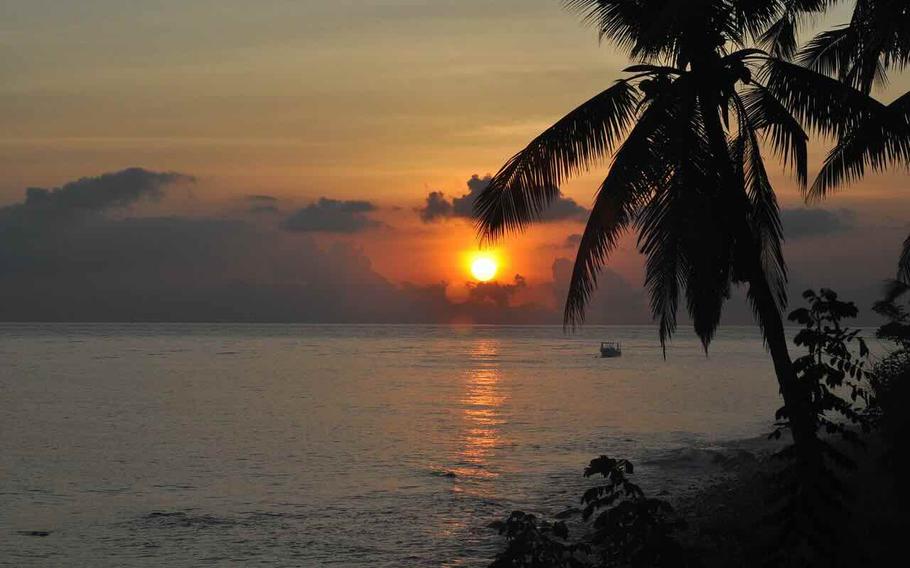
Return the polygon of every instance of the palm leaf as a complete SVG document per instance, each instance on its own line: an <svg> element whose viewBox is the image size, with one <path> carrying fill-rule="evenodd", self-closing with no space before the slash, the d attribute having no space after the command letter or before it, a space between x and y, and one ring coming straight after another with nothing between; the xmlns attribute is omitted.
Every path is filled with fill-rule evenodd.
<svg viewBox="0 0 910 568"><path fill-rule="evenodd" d="M742 179L749 198L750 208L751 229L760 250L761 264L764 279L769 285L779 310L783 310L787 302L786 286L787 274L782 245L783 235L778 202L765 167L756 133L758 126L764 124L761 113L754 113L750 116L750 103L738 98L737 106L740 117L740 127L738 149L734 156L740 165ZM747 274L749 268L744 268Z"/></svg>
<svg viewBox="0 0 910 568"><path fill-rule="evenodd" d="M582 171L603 160L626 131L633 120L638 100L638 91L625 80L617 83L580 106L537 137L523 150L510 159L494 177L475 202L474 209L478 231L484 240L494 240L509 232L522 230L530 222L537 219L546 207L559 196L559 187L565 179Z"/></svg>
<svg viewBox="0 0 910 568"><path fill-rule="evenodd" d="M799 63L817 72L833 77L842 77L845 70L850 68L854 54L859 50L853 29L848 26L842 27L823 32L815 36L800 52L797 58Z"/></svg>
<svg viewBox="0 0 910 568"><path fill-rule="evenodd" d="M647 258L645 282L650 294L652 314L659 322L660 339L664 347L675 330L680 290L685 290L687 311L692 318L694 328L706 349L716 330L724 302L728 298L731 282L731 260L734 240L724 202L718 158L710 150L702 112L698 105L697 88L683 88L655 146L658 159L667 167L666 173L655 181L655 193L635 221L639 231L639 248ZM690 76L676 83L685 86L692 82Z"/></svg>
<svg viewBox="0 0 910 568"><path fill-rule="evenodd" d="M646 3L639 0L563 0L563 4L566 8L579 14L585 24L591 25L596 27L601 40L607 38L619 48L631 52L635 49L644 28L649 25L651 15L647 9Z"/></svg>
<svg viewBox="0 0 910 568"><path fill-rule="evenodd" d="M778 20L770 24L758 38L759 44L769 49L772 55L779 58L789 59L795 54L797 47L799 26L804 22L806 14L819 14L832 4L836 3L836 0L785 0L777 2L779 10Z"/></svg>
<svg viewBox="0 0 910 568"><path fill-rule="evenodd" d="M749 129L762 132L776 154L781 158L785 165L791 165L801 187L805 188L808 180L807 147L808 136L794 117L764 87L756 86L746 91L742 96L743 110Z"/></svg>
<svg viewBox="0 0 910 568"><path fill-rule="evenodd" d="M910 91L886 107L881 105L876 112L866 116L863 122L856 125L849 131L843 134L829 154L809 192L810 199L818 199L824 197L832 189L855 182L864 176L868 168L879 172L895 164L910 166Z"/></svg>
<svg viewBox="0 0 910 568"><path fill-rule="evenodd" d="M617 152L609 172L598 191L592 211L579 245L566 302L564 321L567 328L583 323L585 316L585 309L597 287L597 277L622 235L628 228L645 199L663 173L663 163L657 153L659 147L661 128L666 121L668 113L668 101L659 99L650 103L624 143Z"/></svg>
<svg viewBox="0 0 910 568"><path fill-rule="evenodd" d="M812 68L835 77L865 93L870 93L874 85L885 85L887 72L892 69L903 69L910 61L910 10L905 0L856 0L850 23L845 26L821 33L808 43L799 59Z"/></svg>
<svg viewBox="0 0 910 568"><path fill-rule="evenodd" d="M804 67L769 57L761 73L768 91L776 99L801 123L822 134L840 136L862 122L869 116L880 110L883 106L860 91L835 79L829 78Z"/></svg>

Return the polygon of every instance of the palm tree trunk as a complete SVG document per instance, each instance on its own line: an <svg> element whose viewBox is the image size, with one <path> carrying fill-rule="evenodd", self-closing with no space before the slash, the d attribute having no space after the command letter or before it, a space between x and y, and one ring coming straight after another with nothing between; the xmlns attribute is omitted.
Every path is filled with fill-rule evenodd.
<svg viewBox="0 0 910 568"><path fill-rule="evenodd" d="M804 466L815 466L820 458L815 414L811 406L810 393L799 383L788 349L787 340L781 314L767 281L760 269L750 277L749 292L755 303L766 344L773 362L785 408L790 422L790 427L798 453Z"/></svg>
<svg viewBox="0 0 910 568"><path fill-rule="evenodd" d="M729 152L726 136L719 115L719 98L708 85L699 95L704 122L712 151L720 168L725 191L723 197L731 200L732 210L742 212L732 219L731 229L745 258L748 269L746 277L749 284L749 294L755 305L759 321L774 367L789 422L800 467L804 475L803 479L809 481L820 471L821 457L820 447L818 443L816 417L812 409L810 392L801 386L789 354L782 316L762 266L761 249L746 221L750 205L742 183L738 183Z"/></svg>

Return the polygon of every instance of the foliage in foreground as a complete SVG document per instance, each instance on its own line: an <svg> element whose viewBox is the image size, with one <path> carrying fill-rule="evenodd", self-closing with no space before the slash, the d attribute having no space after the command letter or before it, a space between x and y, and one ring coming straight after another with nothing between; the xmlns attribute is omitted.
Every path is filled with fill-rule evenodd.
<svg viewBox="0 0 910 568"><path fill-rule="evenodd" d="M559 515L560 521L549 522L519 511L514 512L503 522L492 523L507 540L507 547L492 564L490 568L569 568L629 566L678 568L694 566L691 553L684 548L676 538L676 533L685 526L668 502L646 496L642 489L628 478L634 468L630 461L602 456L591 461L585 472L585 477L601 476L605 482L586 491L581 499L583 510L570 509ZM579 515L588 531L578 540L570 541L566 519Z"/></svg>
<svg viewBox="0 0 910 568"><path fill-rule="evenodd" d="M871 376L873 397L870 405L874 420L884 442L884 464L898 482L895 487L904 504L910 503L910 489L904 481L910 476L910 461L903 446L910 437L910 414L907 410L910 406L910 284L896 281L888 284L884 299L875 305L874 310L889 321L881 326L876 334L879 339L893 342L897 348L875 364Z"/></svg>
<svg viewBox="0 0 910 568"><path fill-rule="evenodd" d="M810 462L795 453L793 445L789 445L774 456L783 466L774 476L772 511L768 518L778 533L778 545L771 555L771 564L796 566L835 565L842 550L843 523L848 516L850 495L841 479L842 473L856 470L857 463L833 441L839 438L844 445L860 447L864 445L859 433L870 432L871 422L867 409L870 399L867 364L870 351L858 331L841 325L844 319L856 318L858 311L854 303L841 301L833 290L821 289L818 293L809 289L802 295L810 306L793 310L788 319L803 326L794 339L794 344L807 351L794 362L800 385L810 399L815 429L827 435L816 438ZM777 411L778 426L771 436L778 439L789 426L787 407Z"/></svg>

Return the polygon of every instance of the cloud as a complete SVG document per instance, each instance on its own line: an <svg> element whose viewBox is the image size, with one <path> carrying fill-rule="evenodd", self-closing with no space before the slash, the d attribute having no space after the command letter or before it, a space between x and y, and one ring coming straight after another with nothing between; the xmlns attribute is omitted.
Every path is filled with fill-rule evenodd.
<svg viewBox="0 0 910 568"><path fill-rule="evenodd" d="M845 209L832 210L805 208L795 208L791 209L782 209L781 218L784 230L784 235L789 239L793 240L817 236L828 235L850 231L854 228L856 215L853 211Z"/></svg>
<svg viewBox="0 0 910 568"><path fill-rule="evenodd" d="M158 200L162 197L166 188L172 184L194 182L191 176L173 172L155 172L139 168L131 168L125 170L77 180L56 188L27 188L24 202L0 207L0 242L8 247L19 244L25 246L34 241L36 235L57 235L75 225L87 223L115 210L123 210L144 199ZM10 268L0 262L0 273ZM14 260L7 258L7 262Z"/></svg>
<svg viewBox="0 0 910 568"><path fill-rule="evenodd" d="M233 321L405 323L443 323L458 322L523 324L560 323L572 266L570 258L557 258L552 265L552 277L530 282L523 279L482 284L454 283L419 284L395 283L377 273L365 252L350 242L325 244L308 233L283 230L277 222L258 222L237 210L235 217L195 216L147 217L128 205L167 193L168 185L192 178L178 174L159 174L142 170L131 185L120 172L79 181L47 191L49 201L24 200L0 209L0 297L15 299L0 303L0 321ZM799 293L806 287L831 286L865 310L880 296L879 280L891 275L906 228L860 227L832 238L832 246L818 248L808 239L790 244L787 254L791 270L791 305L797 306ZM631 324L651 322L644 288L613 270L605 269L588 312L588 323ZM753 323L747 304L739 299L726 307L724 322ZM376 208L367 202L336 202L318 210L337 208L349 214L367 215ZM78 186L82 195L67 194Z"/></svg>
<svg viewBox="0 0 910 568"><path fill-rule="evenodd" d="M473 212L473 205L476 199L488 186L493 177L488 175L482 178L475 174L467 182L468 192L460 197L456 197L449 201L441 191L434 191L429 193L424 206L416 210L423 221L428 223L449 218L472 218ZM541 222L551 222L569 220L584 220L589 211L570 198L561 195L542 213Z"/></svg>
<svg viewBox="0 0 910 568"><path fill-rule="evenodd" d="M290 231L303 232L356 233L381 226L383 224L370 218L366 214L378 210L375 205L366 201L341 201L323 197L318 201L298 210L285 220L282 227Z"/></svg>
<svg viewBox="0 0 910 568"><path fill-rule="evenodd" d="M468 283L469 295L469 301L481 304L489 303L502 308L510 305L510 302L517 292L527 287L526 280L521 275L515 274L512 284L505 284L493 281L489 282Z"/></svg>
<svg viewBox="0 0 910 568"><path fill-rule="evenodd" d="M425 206L417 209L420 217L424 222L428 223L447 218L452 216L453 208L452 204L447 200L442 192L434 191L427 195Z"/></svg>
<svg viewBox="0 0 910 568"><path fill-rule="evenodd" d="M258 194L244 196L243 201L249 205L245 211L247 214L272 216L280 213L279 199L270 195Z"/></svg>
<svg viewBox="0 0 910 568"><path fill-rule="evenodd" d="M116 217L103 210L96 214L68 217L62 224L50 210L29 206L28 223L22 223L25 202L0 209L0 296L17 300L0 303L0 321L248 321L301 322L528 323L553 320L555 313L535 305L510 305L523 283L476 285L463 303L448 299L445 284L430 285L394 284L376 272L364 251L349 243L320 244L309 235L231 218L174 216L164 217ZM376 208L363 202L324 202L315 209L363 215ZM101 184L87 190L86 203L125 203L128 199L102 199L108 191ZM150 191L139 187L123 187L123 195L145 195Z"/></svg>
<svg viewBox="0 0 910 568"><path fill-rule="evenodd" d="M0 208L0 295L17 301L0 303L0 321L391 321L411 311L408 296L373 270L369 259L358 248L342 243L325 249L309 237L237 219L198 217L115 217L108 213L147 197L160 196L165 185L192 178L178 174L161 174L135 169L72 182L54 190L31 191L23 202ZM353 202L337 207L344 212L356 214L374 209L368 204ZM60 211L91 211L88 215L77 214L61 216Z"/></svg>
<svg viewBox="0 0 910 568"><path fill-rule="evenodd" d="M373 271L369 260L354 246L337 244L325 249L311 239L227 219L170 217L162 218L101 219L56 234L40 235L30 242L0 245L0 261L13 269L0 272L0 293L18 301L0 306L1 320L82 321L289 321L322 322L390 321L409 310L399 289Z"/></svg>
<svg viewBox="0 0 910 568"><path fill-rule="evenodd" d="M144 198L157 199L161 197L166 186L180 182L193 182L193 177L173 172L155 172L139 168L130 168L118 172L108 173L99 176L82 178L59 187L50 189L33 187L27 189L24 203L11 207L28 212L39 212L43 214L68 214L80 212L96 213L115 208L122 208L133 204ZM2 210L10 211L10 207L6 207Z"/></svg>

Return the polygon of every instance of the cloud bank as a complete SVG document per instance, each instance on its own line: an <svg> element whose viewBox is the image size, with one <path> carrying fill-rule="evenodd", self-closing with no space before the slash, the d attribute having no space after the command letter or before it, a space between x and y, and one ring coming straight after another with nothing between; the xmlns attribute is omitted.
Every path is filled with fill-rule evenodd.
<svg viewBox="0 0 910 568"><path fill-rule="evenodd" d="M572 266L571 258L555 258L550 281L530 281L520 276L487 284L449 283L420 284L391 282L376 271L368 257L350 237L381 225L370 216L377 208L368 201L340 201L323 198L287 216L250 218L243 210L233 216L141 216L136 207L144 201L166 198L172 187L194 180L188 175L135 168L70 182L56 188L31 188L20 202L0 208L0 298L0 321L191 321L388 323L560 323ZM784 213L792 243L788 247L793 305L804 287L830 286L866 310L880 293L879 279L891 275L906 229L854 226L852 213L809 210ZM648 302L643 287L608 267L600 276L598 290L588 310L588 323L617 324L649 323ZM734 301L726 308L724 322L753 323L747 304ZM244 203L278 209L276 200L264 196L246 199ZM556 250L577 246L576 234L564 241L556 239ZM826 235L825 247L808 237Z"/></svg>
<svg viewBox="0 0 910 568"><path fill-rule="evenodd" d="M423 206L416 210L420 217L426 224L452 218L460 218L471 219L473 214L473 205L476 199L488 186L492 179L489 175L482 178L475 174L467 182L468 192L460 197L455 197L451 201L446 198L443 192L435 191L429 193ZM568 220L582 221L587 218L588 210L580 205L572 199L560 195L544 212L540 220L544 222L552 222Z"/></svg>
<svg viewBox="0 0 910 568"><path fill-rule="evenodd" d="M846 209L831 210L811 208L795 208L791 209L783 209L780 215L785 237L792 240L846 232L852 230L855 225L855 213Z"/></svg>
<svg viewBox="0 0 910 568"><path fill-rule="evenodd" d="M429 322L528 323L554 318L552 310L530 304L513 305L514 294L525 286L520 277L512 284L486 284L468 288L466 301L453 301L447 297L445 283L428 285L394 284L377 273L363 251L348 242L322 243L312 233L354 233L379 224L365 215L377 209L370 202L321 199L274 224L252 223L240 218L174 216L138 217L128 208L145 198L161 198L172 185L193 179L189 176L132 169L77 181L52 190L30 190L22 202L0 208L0 296L14 300L0 303L0 321L133 321L276 322ZM273 204L273 200L255 198L249 203Z"/></svg>
<svg viewBox="0 0 910 568"><path fill-rule="evenodd" d="M370 218L367 214L378 210L375 205L367 201L341 201L323 197L316 202L298 210L285 220L283 227L289 231L306 232L354 233L383 226L380 222Z"/></svg>

